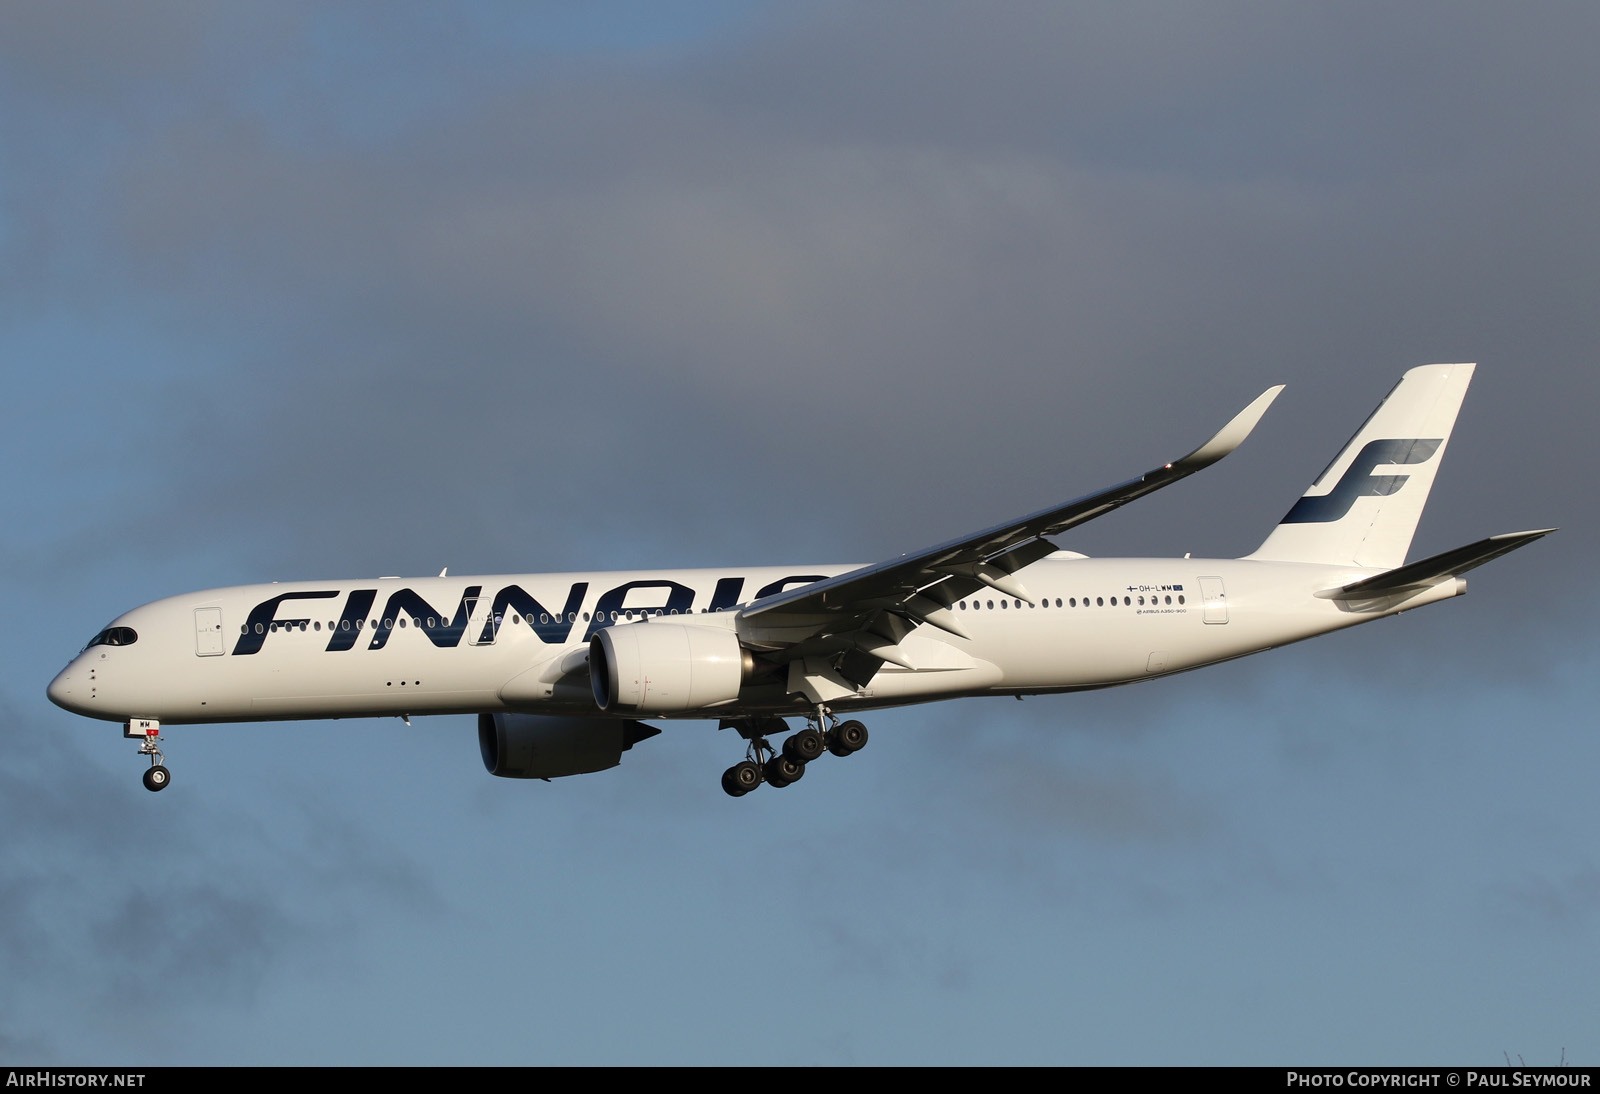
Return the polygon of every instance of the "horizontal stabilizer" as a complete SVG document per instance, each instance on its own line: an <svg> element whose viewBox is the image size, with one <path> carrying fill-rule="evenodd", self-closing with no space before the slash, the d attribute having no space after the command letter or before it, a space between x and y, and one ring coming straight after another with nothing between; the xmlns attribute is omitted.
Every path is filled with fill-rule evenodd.
<svg viewBox="0 0 1600 1094"><path fill-rule="evenodd" d="M1364 599L1431 587L1440 581L1457 576L1554 532L1554 528L1496 535L1386 572L1342 587L1319 593L1321 597L1335 599Z"/></svg>

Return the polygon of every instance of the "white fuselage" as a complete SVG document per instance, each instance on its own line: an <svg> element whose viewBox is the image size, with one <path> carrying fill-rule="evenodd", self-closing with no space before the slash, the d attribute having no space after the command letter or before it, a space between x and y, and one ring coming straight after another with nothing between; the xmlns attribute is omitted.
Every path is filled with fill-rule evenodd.
<svg viewBox="0 0 1600 1094"><path fill-rule="evenodd" d="M821 566L276 583L211 590L159 600L125 613L110 624L137 635L131 643L90 645L49 686L50 699L71 711L108 720L150 719L171 724L300 718L502 712L598 715L584 658L596 628L648 624L656 620L738 629L736 606L763 595L845 572L853 567ZM1116 685L1186 670L1310 637L1458 594L1465 583L1453 578L1420 592L1359 605L1315 595L1378 572L1360 567L1244 560L1108 559L1051 556L1018 572L1035 605L985 589L950 608L965 638L925 624L897 647L908 667L886 663L867 685L830 703L837 709L865 709L965 695L1039 693ZM724 717L804 711L809 705L775 674L751 681L735 701L677 716Z"/></svg>

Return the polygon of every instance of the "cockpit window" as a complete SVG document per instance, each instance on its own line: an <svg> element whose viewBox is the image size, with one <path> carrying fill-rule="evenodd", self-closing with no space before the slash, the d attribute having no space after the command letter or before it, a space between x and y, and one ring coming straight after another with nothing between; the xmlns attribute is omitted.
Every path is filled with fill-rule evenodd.
<svg viewBox="0 0 1600 1094"><path fill-rule="evenodd" d="M98 645L121 646L131 645L135 643L138 637L136 631L127 627L111 627L100 632L86 645L85 649Z"/></svg>

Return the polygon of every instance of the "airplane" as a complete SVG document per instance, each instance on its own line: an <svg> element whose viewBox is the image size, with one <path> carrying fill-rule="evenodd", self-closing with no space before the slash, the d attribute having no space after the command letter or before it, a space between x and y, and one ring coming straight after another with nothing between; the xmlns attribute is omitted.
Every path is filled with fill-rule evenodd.
<svg viewBox="0 0 1600 1094"><path fill-rule="evenodd" d="M662 731L640 719L715 719L745 740L745 758L723 772L722 787L731 797L798 782L823 752L849 757L869 740L858 711L960 697L1042 695L1117 686L1188 671L1395 614L1465 593L1463 573L1557 530L1550 528L1497 535L1408 564L1405 559L1475 365L1438 363L1409 370L1256 550L1240 559L1094 558L1058 548L1051 538L1189 476L1230 454L1254 428L1283 386L1267 389L1202 446L1133 480L969 535L870 565L714 569L289 582L216 589L158 600L116 617L51 681L47 696L70 712L120 723L150 764L142 779L152 792L170 785L159 733L163 725L354 717L477 714L482 761L493 776L543 780L615 768L626 751Z"/></svg>

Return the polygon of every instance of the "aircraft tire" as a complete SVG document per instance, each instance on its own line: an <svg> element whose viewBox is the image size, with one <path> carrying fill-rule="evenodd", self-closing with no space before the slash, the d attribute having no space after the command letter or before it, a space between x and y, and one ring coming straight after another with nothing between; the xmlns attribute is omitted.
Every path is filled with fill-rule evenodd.
<svg viewBox="0 0 1600 1094"><path fill-rule="evenodd" d="M864 724L856 720L848 720L836 726L830 735L828 746L830 752L837 756L848 756L864 747L868 739L868 731Z"/></svg>
<svg viewBox="0 0 1600 1094"><path fill-rule="evenodd" d="M170 772L163 765L154 765L145 772L142 778L143 783L147 790L157 792L165 788L170 782Z"/></svg>
<svg viewBox="0 0 1600 1094"><path fill-rule="evenodd" d="M781 754L770 759L764 769L767 782L776 787L783 787L798 781L804 775L805 765Z"/></svg>
<svg viewBox="0 0 1600 1094"><path fill-rule="evenodd" d="M723 788L730 796L739 797L755 789L761 784L762 774L759 766L751 761L747 760L731 766L722 777Z"/></svg>
<svg viewBox="0 0 1600 1094"><path fill-rule="evenodd" d="M783 742L783 756L802 765L819 757L825 749L823 735L815 729L808 727L793 734Z"/></svg>

